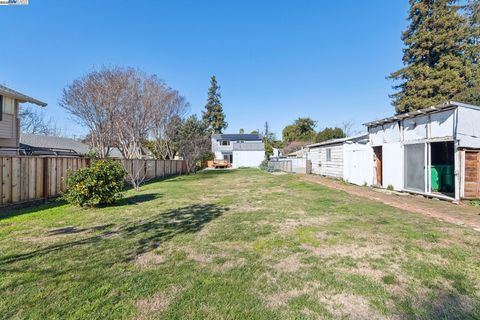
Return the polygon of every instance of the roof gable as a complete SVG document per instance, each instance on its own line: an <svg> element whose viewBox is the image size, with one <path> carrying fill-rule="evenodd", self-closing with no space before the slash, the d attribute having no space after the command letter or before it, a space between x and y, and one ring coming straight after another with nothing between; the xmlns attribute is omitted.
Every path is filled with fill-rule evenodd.
<svg viewBox="0 0 480 320"><path fill-rule="evenodd" d="M16 99L23 103L30 103L38 105L43 107L47 106L47 103L41 101L28 96L24 94L14 90L2 85L0 85L0 95L2 95Z"/></svg>

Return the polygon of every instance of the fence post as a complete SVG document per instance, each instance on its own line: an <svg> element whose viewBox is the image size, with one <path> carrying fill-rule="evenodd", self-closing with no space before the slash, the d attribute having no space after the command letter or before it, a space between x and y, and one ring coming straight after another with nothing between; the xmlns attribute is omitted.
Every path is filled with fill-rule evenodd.
<svg viewBox="0 0 480 320"><path fill-rule="evenodd" d="M43 199L45 203L48 201L49 189L50 189L49 182L50 179L49 174L48 158L44 156L43 161Z"/></svg>

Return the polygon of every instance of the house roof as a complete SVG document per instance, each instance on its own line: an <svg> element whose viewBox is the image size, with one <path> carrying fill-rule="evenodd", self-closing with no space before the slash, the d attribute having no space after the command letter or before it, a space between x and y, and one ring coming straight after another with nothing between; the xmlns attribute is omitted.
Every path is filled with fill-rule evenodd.
<svg viewBox="0 0 480 320"><path fill-rule="evenodd" d="M449 101L449 102L442 104L419 110L403 114L401 114L386 118L365 123L364 125L368 127L374 127L379 126L385 124L391 123L406 119L424 115L427 114L441 111L443 110L461 107L473 109L480 111L480 107L478 106L471 105L453 101Z"/></svg>
<svg viewBox="0 0 480 320"><path fill-rule="evenodd" d="M338 144L342 144L346 142L363 140L368 138L368 134L364 133L359 135L343 138L337 139L333 139L318 143L312 144L307 146L308 148L312 148L330 145Z"/></svg>
<svg viewBox="0 0 480 320"><path fill-rule="evenodd" d="M212 137L213 138L217 140L228 140L232 141L237 140L251 141L255 141L262 140L262 139L261 135L257 134L213 134Z"/></svg>
<svg viewBox="0 0 480 320"><path fill-rule="evenodd" d="M47 106L47 103L41 101L33 98L21 93L2 85L0 85L0 95L4 95L18 100L23 103L26 103L24 102L35 104L40 106L43 107Z"/></svg>
<svg viewBox="0 0 480 320"><path fill-rule="evenodd" d="M22 133L20 136L20 143L23 148L27 147L34 148L46 149L63 150L72 150L79 154L84 154L88 153L91 149L88 145L74 139L57 137L43 135L27 134Z"/></svg>

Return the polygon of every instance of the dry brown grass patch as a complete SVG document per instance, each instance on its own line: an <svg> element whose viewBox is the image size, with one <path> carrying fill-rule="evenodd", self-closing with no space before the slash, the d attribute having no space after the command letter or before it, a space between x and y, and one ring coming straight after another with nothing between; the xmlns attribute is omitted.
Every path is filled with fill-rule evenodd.
<svg viewBox="0 0 480 320"><path fill-rule="evenodd" d="M350 294L343 293L339 294L326 295L322 296L319 299L326 307L329 312L336 318L344 318L362 320L387 319L383 316L382 316L371 307L367 299L363 297Z"/></svg>
<svg viewBox="0 0 480 320"><path fill-rule="evenodd" d="M155 268L155 267L164 263L165 261L165 257L161 255L157 254L153 252L148 252L137 256L135 260L135 265L136 265L142 268L149 269Z"/></svg>
<svg viewBox="0 0 480 320"><path fill-rule="evenodd" d="M175 297L175 296L182 290L176 287L172 287L166 292L160 292L151 297L137 301L135 304L137 308L144 316L148 314L155 313L160 313L164 311Z"/></svg>
<svg viewBox="0 0 480 320"><path fill-rule="evenodd" d="M300 270L302 266L298 253L287 257L283 259L272 267L276 270L276 271L290 273L296 272Z"/></svg>

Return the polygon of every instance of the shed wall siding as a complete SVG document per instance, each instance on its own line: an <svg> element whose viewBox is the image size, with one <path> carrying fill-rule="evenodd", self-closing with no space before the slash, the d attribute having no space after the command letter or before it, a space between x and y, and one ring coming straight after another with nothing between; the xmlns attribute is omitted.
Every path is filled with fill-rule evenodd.
<svg viewBox="0 0 480 320"><path fill-rule="evenodd" d="M459 141L459 146L467 148L480 148L480 111L472 109L466 108L458 108L457 137Z"/></svg>
<svg viewBox="0 0 480 320"><path fill-rule="evenodd" d="M339 178L343 178L343 144L338 145L328 146L315 147L309 150L309 158L312 163L312 173L332 177ZM331 149L331 161L327 161L327 149Z"/></svg>
<svg viewBox="0 0 480 320"><path fill-rule="evenodd" d="M454 110L450 110L443 112L435 113L430 115L430 131L429 138L439 138L454 137Z"/></svg>
<svg viewBox="0 0 480 320"><path fill-rule="evenodd" d="M427 124L429 121L429 116L421 116L410 119L403 120L403 135L404 141L414 141L423 140L427 138Z"/></svg>
<svg viewBox="0 0 480 320"><path fill-rule="evenodd" d="M343 148L344 152L343 178L347 181L354 184L372 186L374 177L373 160L374 159L373 148L368 144L362 144L354 143L352 144L344 144Z"/></svg>
<svg viewBox="0 0 480 320"><path fill-rule="evenodd" d="M404 166L403 149L401 143L392 143L383 145L382 156L383 187L386 188L391 184L395 190L400 191L403 189L403 178Z"/></svg>

